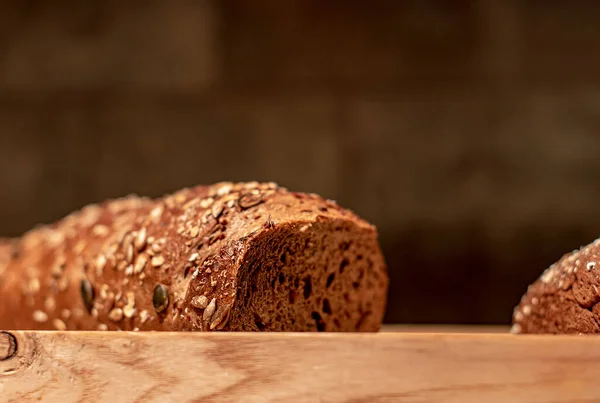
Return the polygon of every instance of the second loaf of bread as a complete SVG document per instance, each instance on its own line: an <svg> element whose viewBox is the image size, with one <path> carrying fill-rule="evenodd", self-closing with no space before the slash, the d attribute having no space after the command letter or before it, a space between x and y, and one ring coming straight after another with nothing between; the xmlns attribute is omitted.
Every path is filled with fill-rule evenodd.
<svg viewBox="0 0 600 403"><path fill-rule="evenodd" d="M352 213L318 196L291 192L272 184L252 183L223 183L184 190L157 200L129 197L86 207L55 224L34 229L18 240L0 242L0 328L11 329L149 330L312 331L376 331L380 326L384 312L388 279L375 228Z"/></svg>

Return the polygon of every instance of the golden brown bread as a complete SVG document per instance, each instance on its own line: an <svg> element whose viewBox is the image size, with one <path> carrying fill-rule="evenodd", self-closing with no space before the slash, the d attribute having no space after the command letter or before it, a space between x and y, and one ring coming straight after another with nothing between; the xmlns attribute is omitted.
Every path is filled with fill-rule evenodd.
<svg viewBox="0 0 600 403"><path fill-rule="evenodd" d="M591 244L565 255L556 263L552 265L530 286L513 313L512 333L546 333L593 334L600 333L600 239Z"/></svg>
<svg viewBox="0 0 600 403"><path fill-rule="evenodd" d="M187 189L157 200L131 197L89 206L52 225L35 229L26 234L15 244L5 243L0 245L0 328L11 329L237 330L296 331L377 331L384 313L388 280L375 228L348 211L317 196L290 192L273 184L253 183L224 183ZM2 255L9 258L2 276Z"/></svg>

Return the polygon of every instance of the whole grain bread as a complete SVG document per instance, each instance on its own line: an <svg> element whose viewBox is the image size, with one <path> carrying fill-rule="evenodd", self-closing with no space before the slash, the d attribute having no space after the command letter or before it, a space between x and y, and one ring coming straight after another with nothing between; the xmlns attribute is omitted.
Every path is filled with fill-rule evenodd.
<svg viewBox="0 0 600 403"><path fill-rule="evenodd" d="M516 333L590 334L600 333L600 239L589 245L565 255L556 263L543 272L539 279L530 286L513 313L513 324L511 332Z"/></svg>
<svg viewBox="0 0 600 403"><path fill-rule="evenodd" d="M253 183L223 183L183 190L156 200L132 196L86 207L54 224L32 230L17 241L6 241L0 245L0 329L23 329L247 331L376 331L380 327L385 307L388 279L375 228L352 213L318 196L291 192L272 183L265 184Z"/></svg>

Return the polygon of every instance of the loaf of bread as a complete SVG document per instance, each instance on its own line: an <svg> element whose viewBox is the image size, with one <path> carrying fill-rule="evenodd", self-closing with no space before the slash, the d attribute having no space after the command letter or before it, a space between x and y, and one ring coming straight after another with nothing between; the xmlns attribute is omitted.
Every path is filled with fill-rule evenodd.
<svg viewBox="0 0 600 403"><path fill-rule="evenodd" d="M544 271L538 280L530 286L513 313L512 333L590 334L600 333L600 239L589 245L565 255L557 262Z"/></svg>
<svg viewBox="0 0 600 403"><path fill-rule="evenodd" d="M223 183L183 190L156 200L131 196L97 205L90 205L52 225L36 228L16 241L8 240L0 242L0 327L5 329L223 331L378 331L385 308L388 279L375 228L352 213L315 195L289 192L275 184L246 183Z"/></svg>

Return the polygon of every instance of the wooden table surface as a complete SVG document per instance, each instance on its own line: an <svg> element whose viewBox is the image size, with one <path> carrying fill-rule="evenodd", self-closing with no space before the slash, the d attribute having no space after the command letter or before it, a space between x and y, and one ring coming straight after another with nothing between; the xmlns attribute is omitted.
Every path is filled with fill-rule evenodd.
<svg viewBox="0 0 600 403"><path fill-rule="evenodd" d="M194 402L600 402L600 338L587 336L523 336L506 334L507 327L388 326L379 334L292 333L206 333L48 332L14 331L0 333L0 402Z"/></svg>

